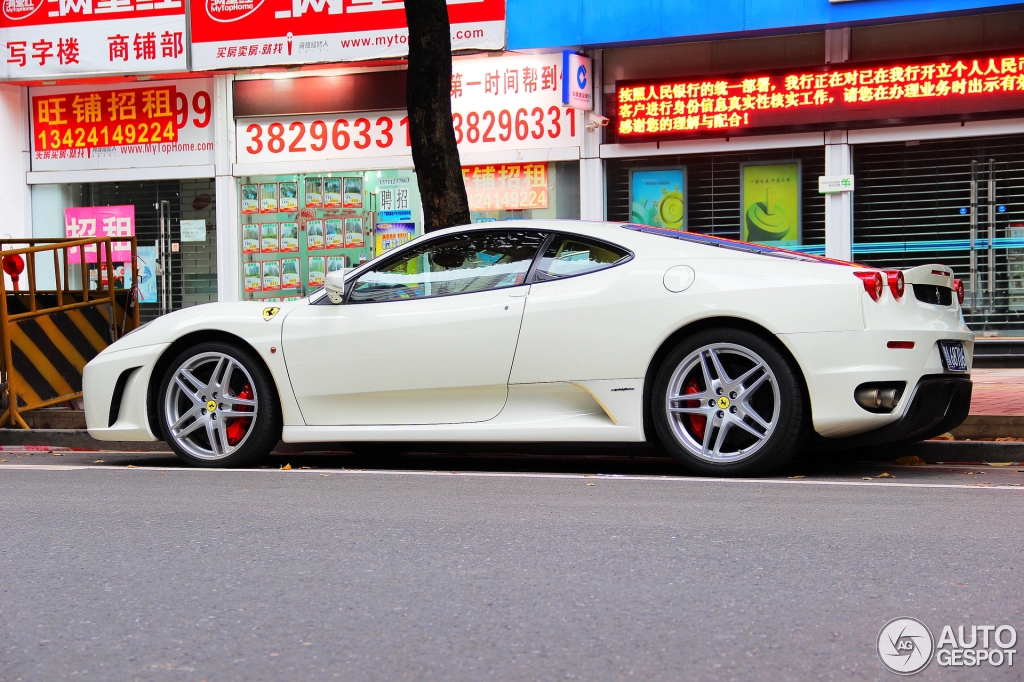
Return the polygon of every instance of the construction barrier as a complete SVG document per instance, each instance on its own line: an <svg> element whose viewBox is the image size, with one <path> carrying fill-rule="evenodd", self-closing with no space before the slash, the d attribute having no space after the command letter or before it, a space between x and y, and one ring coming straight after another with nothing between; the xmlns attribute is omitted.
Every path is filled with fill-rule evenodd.
<svg viewBox="0 0 1024 682"><path fill-rule="evenodd" d="M116 242L131 245L131 286L118 288L111 258L112 240L109 236L96 238L0 240L0 254L5 272L11 276L15 290L9 292L5 278L0 276L0 331L2 343L0 371L7 388L7 405L0 422L0 426L29 428L20 413L82 398L82 372L86 363L121 336L139 325L137 254L135 237L117 237ZM52 259L55 289L39 289L37 285L38 263ZM21 284L21 268L27 269L27 291ZM72 287L72 279L80 279L80 284Z"/></svg>

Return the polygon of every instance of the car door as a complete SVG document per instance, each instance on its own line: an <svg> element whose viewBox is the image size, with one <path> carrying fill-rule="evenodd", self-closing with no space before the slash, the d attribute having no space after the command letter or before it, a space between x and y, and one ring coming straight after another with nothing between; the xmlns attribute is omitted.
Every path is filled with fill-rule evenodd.
<svg viewBox="0 0 1024 682"><path fill-rule="evenodd" d="M344 304L332 305L324 299L290 312L283 325L283 350L292 386L307 425L435 424L485 421L496 416L503 408L527 293L526 275L546 235L527 230L469 230L431 240L404 250L350 282Z"/></svg>
<svg viewBox="0 0 1024 682"><path fill-rule="evenodd" d="M635 300L609 294L622 289L618 286L628 269L620 266L632 260L632 254L622 247L592 238L568 234L556 234L551 237L531 274L531 285L510 382L516 384L615 378L623 378L620 368L638 329L628 322L642 312Z"/></svg>

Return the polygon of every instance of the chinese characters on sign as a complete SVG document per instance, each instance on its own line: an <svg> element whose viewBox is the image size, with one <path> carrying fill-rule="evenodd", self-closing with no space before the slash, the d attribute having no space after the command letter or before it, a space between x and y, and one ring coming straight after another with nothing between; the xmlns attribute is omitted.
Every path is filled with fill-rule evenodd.
<svg viewBox="0 0 1024 682"><path fill-rule="evenodd" d="M482 165L463 167L463 177L466 185L470 211L476 212L539 209L548 208L548 169L545 163L534 164L506 164Z"/></svg>
<svg viewBox="0 0 1024 682"><path fill-rule="evenodd" d="M966 58L935 62L838 69L800 73L783 73L690 81L624 82L617 84L616 132L619 139L682 138L698 133L734 131L753 128L863 121L1018 109L1024 102L1024 56Z"/></svg>
<svg viewBox="0 0 1024 682"><path fill-rule="evenodd" d="M32 97L33 135L33 149L37 152L51 151L66 152L69 158L85 157L87 150L102 147L142 144L154 144L177 141L176 92L174 86L57 95Z"/></svg>
<svg viewBox="0 0 1024 682"><path fill-rule="evenodd" d="M214 162L212 83L209 79L194 78L174 81L154 81L145 87L127 88L115 85L83 85L30 88L30 103L33 171L96 170L111 168L202 165Z"/></svg>
<svg viewBox="0 0 1024 682"><path fill-rule="evenodd" d="M191 0L191 30L193 66L200 70L287 64L405 57L408 52L408 34L403 0ZM496 50L504 47L505 29L505 0L448 0L452 48Z"/></svg>
<svg viewBox="0 0 1024 682"><path fill-rule="evenodd" d="M4 51L4 76L13 79L52 76L127 72L136 73L182 70L186 67L185 42L185 0L4 0L5 23L0 33Z"/></svg>
<svg viewBox="0 0 1024 682"><path fill-rule="evenodd" d="M516 55L502 58L453 60L451 97L453 126L460 153L487 153L495 151L579 146L579 111L561 105L561 55ZM406 112L383 111L324 116L237 118L236 123L238 161L313 160L407 155L411 152Z"/></svg>
<svg viewBox="0 0 1024 682"><path fill-rule="evenodd" d="M135 235L135 222L134 205L65 208L65 233L67 238L112 237L130 237ZM112 262L131 262L131 242L112 242ZM102 246L85 247L87 263L96 263L98 258L101 262L105 262ZM81 264L79 249L68 249L68 264Z"/></svg>

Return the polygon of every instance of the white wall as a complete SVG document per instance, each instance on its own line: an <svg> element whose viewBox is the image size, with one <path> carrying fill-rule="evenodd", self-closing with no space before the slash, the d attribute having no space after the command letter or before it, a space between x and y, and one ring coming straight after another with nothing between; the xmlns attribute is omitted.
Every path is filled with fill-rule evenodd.
<svg viewBox="0 0 1024 682"><path fill-rule="evenodd" d="M30 160L27 101L27 88L10 85L0 85L0 208L0 238L22 238L32 236L31 212L32 208L31 193L26 181L26 173L29 169ZM5 276L5 285L9 291L12 285L9 277ZM23 274L21 281L25 283L26 279Z"/></svg>

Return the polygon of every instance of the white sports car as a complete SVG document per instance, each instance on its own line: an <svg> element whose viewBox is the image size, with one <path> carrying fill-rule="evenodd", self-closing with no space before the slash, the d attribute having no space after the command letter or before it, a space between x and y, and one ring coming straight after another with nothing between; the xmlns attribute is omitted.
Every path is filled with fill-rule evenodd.
<svg viewBox="0 0 1024 682"><path fill-rule="evenodd" d="M84 393L89 433L99 440L164 440L188 463L200 466L232 466L267 455L278 442L406 443L410 442L658 442L693 472L716 475L758 475L784 464L809 438L820 448L919 440L947 431L965 419L970 404L973 337L961 314L963 285L941 264L889 272L758 245L631 224L538 220L479 224L429 233L348 272L329 273L326 287L299 301L214 303L167 314L112 344L84 368Z"/></svg>

